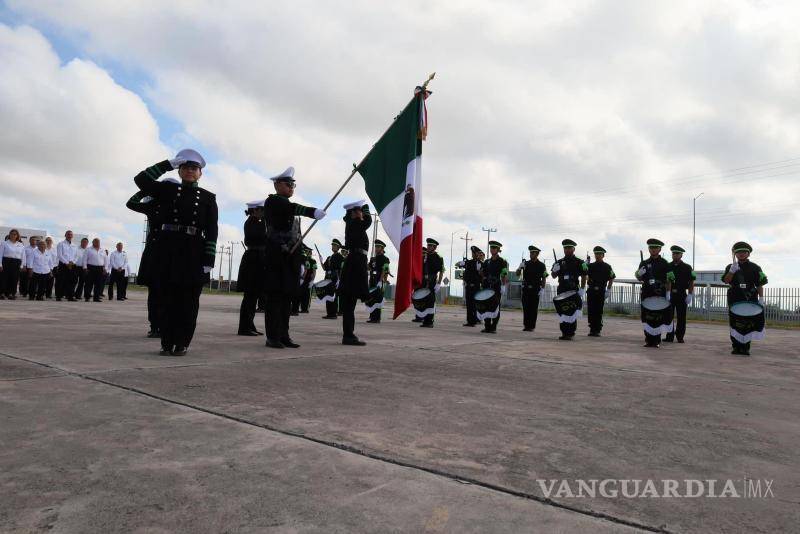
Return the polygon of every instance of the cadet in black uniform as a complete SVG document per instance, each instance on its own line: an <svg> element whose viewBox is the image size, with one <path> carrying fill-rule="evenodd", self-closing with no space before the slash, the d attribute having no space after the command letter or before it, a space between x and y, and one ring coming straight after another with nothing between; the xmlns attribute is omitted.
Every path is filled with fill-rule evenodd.
<svg viewBox="0 0 800 534"><path fill-rule="evenodd" d="M553 278L558 278L557 294L569 291L578 291L581 305L572 317L560 317L559 327L562 333L559 340L571 340L575 335L577 324L577 320L582 314L581 308L585 296L586 274L588 268L587 264L574 255L576 244L572 239L563 239L562 244L564 257L554 262L551 268L551 274Z"/></svg>
<svg viewBox="0 0 800 534"><path fill-rule="evenodd" d="M348 255L342 269L341 279L339 288L341 301L343 333L342 344L347 345L362 346L366 344L354 334L355 318L354 312L357 302L366 298L369 292L368 281L368 267L369 241L367 231L372 223L371 214L365 200L344 204L346 211L344 218L345 224L345 246L348 251Z"/></svg>
<svg viewBox="0 0 800 534"><path fill-rule="evenodd" d="M440 286L443 274L445 272L443 259L436 251L439 244L435 239L426 238L427 250L423 262L423 285L420 287L428 287L433 293L435 298ZM425 316L422 321L421 327L433 328L435 311Z"/></svg>
<svg viewBox="0 0 800 534"><path fill-rule="evenodd" d="M615 278L615 274L611 266L604 261L606 250L600 246L596 246L593 250L595 258L595 262L589 263L587 267L588 282L587 295L588 320L590 331L588 335L594 337L599 337L603 326L602 317L607 291L611 290Z"/></svg>
<svg viewBox="0 0 800 534"><path fill-rule="evenodd" d="M309 313L310 298L311 294L310 290L316 276L317 266L316 260L312 256L312 249L304 244L301 244L304 257L304 269L300 286L298 308L299 313Z"/></svg>
<svg viewBox="0 0 800 534"><path fill-rule="evenodd" d="M237 280L237 291L243 292L243 297L240 307L239 325L237 334L244 336L257 336L263 334L257 330L254 321L258 299L264 292L264 286L266 259L266 227L264 219L264 199L247 203L246 218L244 225L244 244L246 249L241 259Z"/></svg>
<svg viewBox="0 0 800 534"><path fill-rule="evenodd" d="M748 243L741 241L733 244L732 251L735 256L735 261L726 266L722 281L730 285L727 296L729 306L735 303L744 301L757 302L764 307L763 292L763 286L768 283L767 277L759 266L748 259L753 249ZM731 324L730 335L732 346L731 354L735 354L748 356L750 353L751 339L764 339L764 329L759 332L753 332L744 338Z"/></svg>
<svg viewBox="0 0 800 534"><path fill-rule="evenodd" d="M677 338L678 343L683 343L686 330L686 321L687 309L693 299L694 286L696 275L691 266L682 261L682 257L685 252L683 248L674 244L670 249L672 253L672 261L669 266L673 276L670 294L670 303L675 319L674 331L666 334L664 342L672 342Z"/></svg>
<svg viewBox="0 0 800 534"><path fill-rule="evenodd" d="M489 241L490 252L490 256L484 263L482 269L482 289L493 289L498 297L498 306L495 312L490 312L494 317L484 317L484 329L481 330L482 333L496 333L497 327L500 316L500 300L506 293L506 287L508 276L508 264L506 260L499 255L502 245L499 241Z"/></svg>
<svg viewBox="0 0 800 534"><path fill-rule="evenodd" d="M184 356L195 332L201 289L209 280L209 274L214 267L218 229L218 210L215 194L197 186L206 162L195 150L185 149L179 152L175 158L158 163L139 173L134 179L137 186L158 204L162 222L156 242L153 277L158 296L160 310L158 324L161 330L162 355ZM177 168L182 180L180 184L157 180L163 174Z"/></svg>
<svg viewBox="0 0 800 534"><path fill-rule="evenodd" d="M465 259L457 263L457 267L464 269L463 273L464 295L467 313L467 322L462 326L473 327L478 323L476 312L475 294L481 289L482 267L483 264L479 257L482 252L477 246L471 246L472 259Z"/></svg>
<svg viewBox="0 0 800 534"><path fill-rule="evenodd" d="M289 332L290 310L290 298L297 292L302 258L302 253L297 245L301 237L299 223L295 219L299 216L321 219L327 214L322 209L303 206L289 201L295 190L294 167L289 167L281 174L272 178L276 193L268 196L264 204L264 217L266 224L266 243L265 260L266 270L265 287L266 301L265 312L266 346L273 348L300 347L291 338Z"/></svg>
<svg viewBox="0 0 800 534"><path fill-rule="evenodd" d="M424 276L424 268L427 256L427 247L423 245L421 250L422 256L423 274ZM415 315L412 319L412 322L422 323L424 318L418 316L415 311ZM426 286L423 284L420 288ZM414 289L419 289L419 287Z"/></svg>
<svg viewBox="0 0 800 534"><path fill-rule="evenodd" d="M374 244L375 252L375 256L369 261L369 284L370 288L375 287L380 287L382 292L385 285L388 281L390 270L389 266L390 262L389 258L385 256L385 243L380 240L375 240ZM369 323L380 323L381 319L381 306L376 307L370 314Z"/></svg>
<svg viewBox="0 0 800 534"><path fill-rule="evenodd" d="M324 261L323 266L325 273L325 278L331 280L338 287L339 280L344 261L344 257L340 252L342 245L338 239L333 239L331 244L332 254ZM322 318L329 319L336 319L339 306L338 288L337 290L334 299L326 303L326 308L327 314Z"/></svg>
<svg viewBox="0 0 800 534"><path fill-rule="evenodd" d="M660 256L663 242L651 237L647 242L650 257L642 260L635 274L636 278L642 282L640 301L652 296L660 296L670 299L670 281L673 277L668 262ZM657 348L660 344L662 332L669 332L672 323L662 325L660 329L655 329L645 322L645 309L642 308L641 315L645 338L645 347Z"/></svg>
<svg viewBox="0 0 800 534"><path fill-rule="evenodd" d="M141 255L139 269L137 275L137 284L148 286L148 297L147 301L148 319L150 326L150 330L147 334L148 338L160 338L161 336L158 320L159 315L158 292L153 275L156 260L155 245L162 221L160 204L144 192L140 191L132 196L126 204L127 209L146 215L146 237L145 246ZM163 180L177 184L180 182L173 178L167 178ZM82 290L82 282L77 289Z"/></svg>
<svg viewBox="0 0 800 534"><path fill-rule="evenodd" d="M528 246L530 260L524 260L516 272L517 276L522 275L522 292L521 297L523 312L523 331L531 331L535 330L538 314L539 301L546 283L547 275L545 264L538 260L540 249L533 245Z"/></svg>

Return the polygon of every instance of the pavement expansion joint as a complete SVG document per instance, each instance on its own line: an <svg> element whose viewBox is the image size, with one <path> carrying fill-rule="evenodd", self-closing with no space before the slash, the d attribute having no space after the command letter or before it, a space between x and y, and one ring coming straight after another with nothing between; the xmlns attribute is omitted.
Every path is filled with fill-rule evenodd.
<svg viewBox="0 0 800 534"><path fill-rule="evenodd" d="M442 470L412 463L408 461L368 451L355 446L312 436L301 432L282 429L200 406L162 396L137 388L115 383L89 374L69 371L54 365L0 352L1 356L34 364L61 372L65 376L82 379L140 395L176 406L186 408L242 424L332 448L381 462L407 468L441 477L457 483L474 485L488 490L538 503L617 524L635 528L648 532L669 533L665 525L657 527L619 517L599 511L572 506L541 496L468 477L461 476Z"/></svg>

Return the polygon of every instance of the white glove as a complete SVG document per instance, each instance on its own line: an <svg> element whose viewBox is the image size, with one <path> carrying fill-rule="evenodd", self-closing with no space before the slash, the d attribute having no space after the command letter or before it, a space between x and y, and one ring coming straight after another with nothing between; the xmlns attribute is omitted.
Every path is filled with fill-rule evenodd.
<svg viewBox="0 0 800 534"><path fill-rule="evenodd" d="M540 290L538 292L538 297L541 298L543 294L544 290L544 288L540 288Z"/></svg>
<svg viewBox="0 0 800 534"><path fill-rule="evenodd" d="M758 298L758 302L761 306L765 306L765 303L763 297L759 296Z"/></svg>
<svg viewBox="0 0 800 534"><path fill-rule="evenodd" d="M554 274L558 273L560 270L560 263L554 263L551 269L551 272Z"/></svg>
<svg viewBox="0 0 800 534"><path fill-rule="evenodd" d="M382 281L378 281L376 287L381 288L383 288L383 283Z"/></svg>
<svg viewBox="0 0 800 534"><path fill-rule="evenodd" d="M203 266L203 272L204 274L208 274L212 271L213 267L209 266Z"/></svg>
<svg viewBox="0 0 800 534"><path fill-rule="evenodd" d="M671 294L670 292L666 292L665 297L668 302L671 301Z"/></svg>
<svg viewBox="0 0 800 534"><path fill-rule="evenodd" d="M693 295L692 293L688 293L686 296L685 302L687 306L691 305L693 301Z"/></svg>
<svg viewBox="0 0 800 534"><path fill-rule="evenodd" d="M583 301L585 298L586 293L584 288L580 288L578 291L579 296Z"/></svg>
<svg viewBox="0 0 800 534"><path fill-rule="evenodd" d="M326 215L326 211L323 211L325 210L319 208L315 208L314 214L313 216L316 220L320 220L324 218Z"/></svg>
<svg viewBox="0 0 800 534"><path fill-rule="evenodd" d="M610 291L606 291L604 301L606 302L610 302L611 296L611 295Z"/></svg>
<svg viewBox="0 0 800 534"><path fill-rule="evenodd" d="M507 293L507 286L505 285L501 285L501 296L505 296Z"/></svg>
<svg viewBox="0 0 800 534"><path fill-rule="evenodd" d="M739 271L740 267L738 261L738 260L732 263L729 270L729 273L733 274Z"/></svg>
<svg viewBox="0 0 800 534"><path fill-rule="evenodd" d="M637 271L637 275L640 277L644 276L647 271L646 267L642 267Z"/></svg>
<svg viewBox="0 0 800 534"><path fill-rule="evenodd" d="M440 288L440 283L439 285L438 283L434 285L433 291L434 293L438 292Z"/></svg>
<svg viewBox="0 0 800 534"><path fill-rule="evenodd" d="M173 169L177 169L180 165L185 164L187 160L183 157L176 157L168 161L170 162Z"/></svg>

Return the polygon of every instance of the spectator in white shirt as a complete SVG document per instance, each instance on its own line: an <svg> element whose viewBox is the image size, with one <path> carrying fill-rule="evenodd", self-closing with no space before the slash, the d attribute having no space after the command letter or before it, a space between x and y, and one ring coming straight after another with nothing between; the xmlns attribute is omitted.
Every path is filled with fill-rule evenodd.
<svg viewBox="0 0 800 534"><path fill-rule="evenodd" d="M75 301L74 294L76 279L75 275L76 271L77 247L72 243L73 233L70 229L65 232L65 239L57 245L57 261L58 259L56 290L56 301L61 301L62 297L66 297L70 301Z"/></svg>
<svg viewBox="0 0 800 534"><path fill-rule="evenodd" d="M46 252L46 244L44 240L39 240L36 248L31 252L27 254L28 267L30 270L30 280L28 288L29 300L35 300L42 301L47 287L47 282L52 276L51 261Z"/></svg>
<svg viewBox="0 0 800 534"><path fill-rule="evenodd" d="M31 236L29 239L29 245L24 248L23 258L20 273L20 280L19 284L20 294L24 297L28 296L28 290L32 276L32 272L30 267L29 262L32 257L33 252L37 250L37 241L39 240L37 236Z"/></svg>
<svg viewBox="0 0 800 534"><path fill-rule="evenodd" d="M45 297L51 300L55 281L58 274L55 270L58 263L56 248L53 247L53 238L49 236L45 238L46 246L46 253L50 259L51 269L53 272L53 276L48 279Z"/></svg>
<svg viewBox="0 0 800 534"><path fill-rule="evenodd" d="M127 255L123 250L123 243L120 242L116 244L116 250L111 253L109 257L109 266L110 276L108 288L108 298L110 302L113 298L115 283L117 290L117 300L126 300L127 278L129 269Z"/></svg>
<svg viewBox="0 0 800 534"><path fill-rule="evenodd" d="M19 275L25 248L24 244L20 240L19 232L15 229L11 229L7 238L2 245L2 259L0 267L1 282L0 287L0 299L4 299L15 300L19 281Z"/></svg>
<svg viewBox="0 0 800 534"><path fill-rule="evenodd" d="M77 250L76 264L79 268L76 269L77 273L77 281L75 291L74 290L75 299L80 300L82 297L86 280L86 272L80 266L82 265L83 257L89 244L88 238L82 238L80 242L80 246Z"/></svg>
<svg viewBox="0 0 800 534"><path fill-rule="evenodd" d="M88 302L91 293L94 302L100 302L103 290L108 258L104 250L100 248L100 240L96 238L92 240L92 248L87 248L82 260L82 266L85 270L86 274L86 279L84 291L84 299Z"/></svg>

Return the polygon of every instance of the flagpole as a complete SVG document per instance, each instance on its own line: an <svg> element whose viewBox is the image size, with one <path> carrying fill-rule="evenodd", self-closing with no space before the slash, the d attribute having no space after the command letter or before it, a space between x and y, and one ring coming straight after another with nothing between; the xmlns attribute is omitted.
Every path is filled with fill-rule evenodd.
<svg viewBox="0 0 800 534"><path fill-rule="evenodd" d="M357 172L359 167L364 163L371 153L374 148L392 127L394 123L394 119L391 124L379 138L378 140L363 158L359 164L353 166L353 170L344 182L324 207L323 210L326 211L342 191ZM292 248L289 253L292 254L303 241L308 234L318 221L315 219ZM436 73L432 72L422 86L423 91L426 90L428 83L434 78ZM416 92L414 96L406 105L407 106L416 99Z"/></svg>

